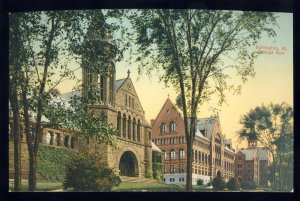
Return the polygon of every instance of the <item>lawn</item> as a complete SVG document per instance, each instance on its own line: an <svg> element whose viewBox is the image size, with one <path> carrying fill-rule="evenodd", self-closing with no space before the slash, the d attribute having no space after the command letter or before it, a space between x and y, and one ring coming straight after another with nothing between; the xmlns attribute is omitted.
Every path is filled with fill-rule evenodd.
<svg viewBox="0 0 300 201"><path fill-rule="evenodd" d="M115 192L184 192L185 190L185 186L181 185L174 185L159 183L140 183L122 182L118 187L114 187L112 191ZM38 181L36 191L39 192L47 192L55 190L62 189L63 187L61 182L48 182ZM250 190L230 191L226 189L220 192L271 192L273 191L269 188L262 188L258 187L257 189ZM206 184L199 186L193 186L193 192L213 192L215 191L211 188L207 188ZM28 181L26 180L22 180L22 192L27 192L28 186ZM13 180L9 180L9 187L10 191L13 191Z"/></svg>
<svg viewBox="0 0 300 201"><path fill-rule="evenodd" d="M38 181L37 183L36 190L37 192L50 191L54 190L61 189L63 188L62 183L63 182L48 182ZM28 190L28 181L26 180L22 180L21 192L27 192ZM10 191L13 191L13 180L10 180L9 183L9 187Z"/></svg>
<svg viewBox="0 0 300 201"><path fill-rule="evenodd" d="M117 187L115 187L113 188L113 192L154 192L177 192L184 191L184 187L176 185L171 185L159 183L160 184L152 183L138 183L123 182Z"/></svg>

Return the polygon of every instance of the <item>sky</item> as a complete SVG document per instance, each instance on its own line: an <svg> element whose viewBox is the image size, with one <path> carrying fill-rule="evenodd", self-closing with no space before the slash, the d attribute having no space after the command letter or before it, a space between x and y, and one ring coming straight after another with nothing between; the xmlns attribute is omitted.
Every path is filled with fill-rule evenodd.
<svg viewBox="0 0 300 201"><path fill-rule="evenodd" d="M212 116L212 112L210 108L218 108L222 131L226 138L231 138L233 143L233 148L238 148L247 147L245 142L239 143L236 132L242 128L239 122L241 117L252 109L262 104L277 103L285 102L293 106L293 15L290 13L276 13L278 25L275 29L277 36L273 38L263 37L254 48L262 48L266 47L277 48L281 53L277 55L276 50L271 51L273 54L264 53L259 55L254 64L255 68L256 76L250 79L242 86L242 90L240 95L227 94L227 103L220 107L217 101L214 97L211 101L200 106L200 112L197 117L203 118ZM121 61L116 63L116 79L121 79L127 77L128 68L131 72L130 75L145 113L146 119L149 123L151 119L155 119L164 103L169 96L170 100L174 103L177 96L174 89L165 87L164 83L160 82L156 73L150 77L146 75L138 75L137 64L133 63L129 64L125 62L126 58ZM71 91L73 85L72 81L66 81L59 86L61 93L67 92ZM81 70L77 70L76 75L80 78L81 74ZM238 83L239 82L236 77L231 78Z"/></svg>

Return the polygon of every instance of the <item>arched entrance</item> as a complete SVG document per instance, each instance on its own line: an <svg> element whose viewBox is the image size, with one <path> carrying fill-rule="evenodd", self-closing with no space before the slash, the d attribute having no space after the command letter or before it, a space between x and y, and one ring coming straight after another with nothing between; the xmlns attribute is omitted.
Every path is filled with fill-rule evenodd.
<svg viewBox="0 0 300 201"><path fill-rule="evenodd" d="M138 164L137 159L133 152L129 151L125 151L121 157L119 165L120 175L123 176L132 176L130 177L138 176L139 173L138 168Z"/></svg>

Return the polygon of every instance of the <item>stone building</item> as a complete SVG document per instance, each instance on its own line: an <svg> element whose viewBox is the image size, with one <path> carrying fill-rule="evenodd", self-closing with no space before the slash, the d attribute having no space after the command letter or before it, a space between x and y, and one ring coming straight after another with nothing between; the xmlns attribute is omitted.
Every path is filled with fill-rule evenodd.
<svg viewBox="0 0 300 201"><path fill-rule="evenodd" d="M73 135L61 130L54 130L50 128L44 128L41 143L56 146L63 146L69 148L74 148L79 149L83 147L89 147L101 157L103 163L112 168L117 175L143 177L152 175L152 156L151 133L151 127L145 118L145 112L140 102L132 81L130 77L130 71L128 71L128 75L123 79L116 80L115 57L114 50L116 47L111 34L104 24L101 29L96 30L90 27L85 38L85 43L91 47L97 46L99 51L99 58L92 59L100 59L99 63L95 60L95 65L100 63L104 67L99 70L85 58L89 54L82 56L82 78L83 90L62 94L61 98L66 100L75 95L86 96L90 88L97 90L98 98L96 102L88 106L89 111L93 111L95 114L102 115L104 121L118 129L118 132L114 139L116 146L115 148L100 142L95 138L83 140L84 139L76 139ZM110 56L105 57L105 61L101 60L101 50L111 52ZM105 23L104 21L99 23Z"/></svg>
<svg viewBox="0 0 300 201"><path fill-rule="evenodd" d="M213 117L211 118L202 118L197 120L196 136L193 146L192 180L193 185L197 184L198 180L202 179L204 184L210 182L217 174L219 172L224 176L226 180L234 176L234 152L230 140L225 140L221 130L219 119L218 117ZM187 148L184 129L184 123L183 116L177 107L173 104L169 98L165 102L156 119L151 121L152 127L152 140L164 153L164 179L165 183L174 183L185 184L186 180L186 166L187 162L186 157L186 152Z"/></svg>
<svg viewBox="0 0 300 201"><path fill-rule="evenodd" d="M247 148L243 148L237 151L235 158L235 175L238 180L242 183L254 183L257 185L266 186L268 185L268 181L267 177L268 169L270 163L270 159L269 152L266 148L262 147L257 147L257 142L249 142Z"/></svg>
<svg viewBox="0 0 300 201"><path fill-rule="evenodd" d="M142 177L152 174L152 157L151 134L151 128L145 119L145 114L138 97L128 71L128 75L126 78L118 80L112 80L116 75L113 67L111 73L108 77L104 76L97 72L92 72L86 69L83 69L83 76L89 78L84 80L85 86L94 85L104 96L100 95L100 99L98 103L90 106L89 109L97 113L106 117L106 121L116 127L119 135L115 136L116 149L104 144L98 144L97 149L98 153L101 154L103 162L115 170L117 174L128 176L137 176ZM86 146L93 146L94 142L90 139ZM113 93L109 93L112 87ZM100 83L97 82L101 79Z"/></svg>

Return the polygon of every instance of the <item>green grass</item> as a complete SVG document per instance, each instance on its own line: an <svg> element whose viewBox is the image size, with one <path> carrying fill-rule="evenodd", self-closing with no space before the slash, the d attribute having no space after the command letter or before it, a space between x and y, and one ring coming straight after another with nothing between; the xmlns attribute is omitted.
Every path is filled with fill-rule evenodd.
<svg viewBox="0 0 300 201"><path fill-rule="evenodd" d="M45 191L50 191L54 190L61 189L63 188L62 183L63 182L39 182L39 181L37 182L36 191L42 192ZM22 180L21 192L27 192L28 190L28 181L26 180ZM13 180L9 181L9 188L12 193L13 191Z"/></svg>
<svg viewBox="0 0 300 201"><path fill-rule="evenodd" d="M143 183L138 183L122 182L118 187L114 187L113 190L113 192L129 192L127 191L136 192L144 192L142 191L149 192L175 192L184 191L184 187L179 186L175 185L162 184L162 183L157 184L153 183L155 184L149 183L151 184Z"/></svg>
<svg viewBox="0 0 300 201"><path fill-rule="evenodd" d="M114 187L112 191L115 192L183 192L185 191L185 187L184 185L178 186L180 185L174 185L159 183L138 183L122 182L118 187ZM38 181L36 190L37 192L50 191L60 189L64 188L63 187L61 182L48 182ZM273 192L272 189L268 188L262 188L258 187L257 189L250 190L230 191L226 189L220 192ZM193 192L214 192L214 190L212 189L208 189L206 185L203 185L199 186L193 186ZM28 184L27 180L22 180L22 186L21 191L26 193L28 188ZM12 192L13 190L13 180L9 180L9 187Z"/></svg>

